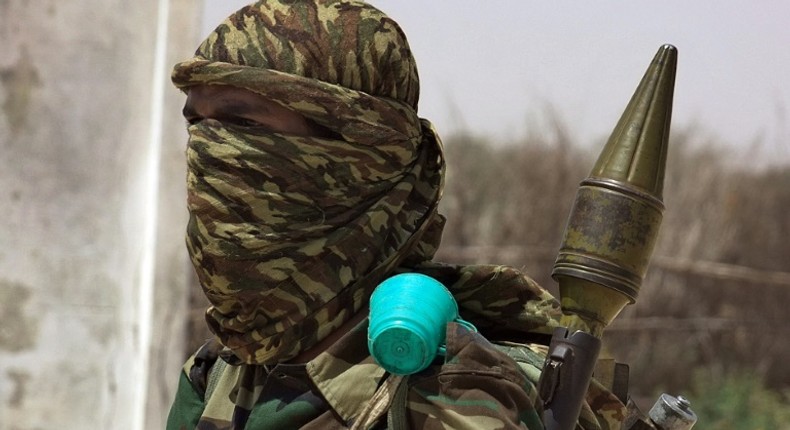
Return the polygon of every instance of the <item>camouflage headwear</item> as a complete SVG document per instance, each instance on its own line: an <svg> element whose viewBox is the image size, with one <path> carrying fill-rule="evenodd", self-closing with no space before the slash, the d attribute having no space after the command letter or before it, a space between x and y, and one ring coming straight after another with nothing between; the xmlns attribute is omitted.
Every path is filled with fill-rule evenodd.
<svg viewBox="0 0 790 430"><path fill-rule="evenodd" d="M175 66L172 79L179 89L201 84L226 85L248 89L301 114L341 135L343 140L256 132L252 129L206 120L190 126L187 154L190 221L187 234L188 249L205 293L213 305L206 315L211 328L243 363L266 364L285 361L318 342L359 310L382 277L411 256L419 260L429 259L438 243L438 235L422 236L426 230L438 230L442 221L435 209L441 194L444 166L439 142L427 121L417 118L418 77L408 45L398 26L374 7L356 1L262 1L243 8L220 25L199 48L195 57Z"/></svg>

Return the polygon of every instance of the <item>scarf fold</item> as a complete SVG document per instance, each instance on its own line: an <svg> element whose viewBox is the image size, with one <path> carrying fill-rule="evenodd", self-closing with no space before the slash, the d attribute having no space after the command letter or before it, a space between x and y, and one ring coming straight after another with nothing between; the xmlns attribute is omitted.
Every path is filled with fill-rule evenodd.
<svg viewBox="0 0 790 430"><path fill-rule="evenodd" d="M438 246L444 219L436 211L442 192L445 167L441 142L430 123L416 115L420 81L408 45L398 25L372 6L352 0L298 1L261 1L242 9L222 23L199 48L194 57L175 66L172 77L174 84L185 91L195 85L225 85L253 91L333 131L339 138L299 137L207 120L188 126L188 209L187 247L202 287L211 304L206 317L210 328L231 352L234 363L251 365L249 370L287 360L316 344L359 311L380 281L398 271L415 270L436 276L454 292L465 317L478 325L549 333L560 308L558 302L530 279L514 269L497 266L445 266L430 262Z"/></svg>

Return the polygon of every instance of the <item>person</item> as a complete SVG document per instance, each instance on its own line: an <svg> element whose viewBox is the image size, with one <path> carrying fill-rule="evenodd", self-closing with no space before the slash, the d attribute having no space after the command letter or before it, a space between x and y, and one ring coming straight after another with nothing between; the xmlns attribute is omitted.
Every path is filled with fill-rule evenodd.
<svg viewBox="0 0 790 430"><path fill-rule="evenodd" d="M356 0L264 0L244 7L221 23L198 48L193 58L175 65L171 81L188 95L183 112L188 123L187 168L189 222L185 241L201 287L211 304L205 318L215 336L185 363L167 429L234 429L457 428L480 429L541 428L542 403L535 388L546 351L545 344L560 316L559 302L527 276L513 268L494 265L455 265L433 262L445 220L436 210L442 194L445 166L441 142L430 121L418 117L419 77L406 37L396 22L374 7ZM367 346L367 302L375 287L390 276L406 272L424 273L440 281L452 292L465 319L476 325L478 332L452 322L447 325L446 352L426 369L406 377L388 374L371 356ZM613 394L594 382L579 421L585 429L619 428L624 406Z"/></svg>

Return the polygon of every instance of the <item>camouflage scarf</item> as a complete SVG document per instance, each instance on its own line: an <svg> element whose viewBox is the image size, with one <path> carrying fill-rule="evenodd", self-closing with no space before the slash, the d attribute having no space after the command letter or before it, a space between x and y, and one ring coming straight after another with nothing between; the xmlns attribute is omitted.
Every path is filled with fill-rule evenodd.
<svg viewBox="0 0 790 430"><path fill-rule="evenodd" d="M425 231L442 223L435 210L441 194L444 167L440 144L429 123L416 117L418 78L408 46L396 25L368 5L345 2L269 2L251 4L228 19L199 47L195 57L174 67L173 82L182 89L196 84L229 85L254 91L336 132L343 140L267 133L207 120L190 127L187 153L190 220L187 235L188 250L211 306L206 317L211 328L242 362L250 364L280 363L313 346L358 311L382 277L410 256L427 259L438 244L438 235L420 242ZM347 32L357 27L360 34Z"/></svg>
<svg viewBox="0 0 790 430"><path fill-rule="evenodd" d="M452 289L467 319L482 327L548 332L559 307L556 300L519 271L498 266L444 266L429 262L439 242L443 219L435 210L441 196L444 168L441 145L429 122L416 116L419 86L416 67L404 36L397 24L371 6L357 1L272 1L254 3L228 18L199 46L195 57L175 66L172 79L183 90L195 85L228 85L253 91L337 133L336 139L264 133L207 119L189 127L188 161L189 223L186 243L203 288L212 305L206 314L210 328L233 353L235 361L260 365L285 361L319 342L363 307L374 287L385 277L399 270L415 270L434 275ZM236 403L249 405L262 374L252 369Z"/></svg>

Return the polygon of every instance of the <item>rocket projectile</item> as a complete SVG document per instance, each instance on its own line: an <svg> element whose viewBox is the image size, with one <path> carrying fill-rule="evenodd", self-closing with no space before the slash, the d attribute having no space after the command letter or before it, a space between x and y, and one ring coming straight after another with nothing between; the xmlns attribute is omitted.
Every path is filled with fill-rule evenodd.
<svg viewBox="0 0 790 430"><path fill-rule="evenodd" d="M665 45L658 50L599 157L589 177L581 182L552 274L559 283L564 311L586 315L606 326L626 304L636 301L656 241L663 214L663 183L671 118L677 57L675 46ZM605 291L591 285L603 286Z"/></svg>

